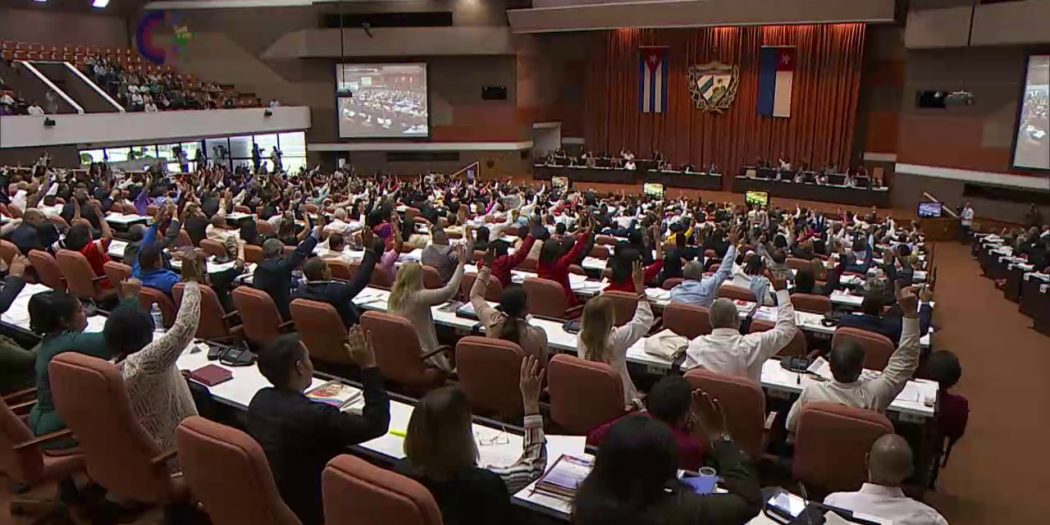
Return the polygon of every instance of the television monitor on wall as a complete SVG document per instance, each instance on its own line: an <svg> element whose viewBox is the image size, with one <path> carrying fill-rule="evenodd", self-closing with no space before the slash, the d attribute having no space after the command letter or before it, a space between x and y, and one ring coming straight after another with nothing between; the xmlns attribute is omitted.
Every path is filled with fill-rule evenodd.
<svg viewBox="0 0 1050 525"><path fill-rule="evenodd" d="M665 189L663 184L657 183L644 183L643 188L644 194L653 197L660 199L663 198Z"/></svg>
<svg viewBox="0 0 1050 525"><path fill-rule="evenodd" d="M429 138L429 109L427 75L427 65L423 63L389 63L385 64L336 64L336 77L337 115L340 138L369 139Z"/></svg>
<svg viewBox="0 0 1050 525"><path fill-rule="evenodd" d="M1020 101L1013 155L1013 168L1025 170L1050 170L1050 54L1028 56L1024 89Z"/></svg>
<svg viewBox="0 0 1050 525"><path fill-rule="evenodd" d="M756 191L747 191L745 194L745 203L750 206L758 206L767 207L769 204L769 196L768 192Z"/></svg>
<svg viewBox="0 0 1050 525"><path fill-rule="evenodd" d="M553 188L566 189L570 187L570 178L563 176L555 176L551 178Z"/></svg>
<svg viewBox="0 0 1050 525"><path fill-rule="evenodd" d="M918 204L918 209L917 213L919 218L941 218L943 214L943 204L938 202L923 202Z"/></svg>

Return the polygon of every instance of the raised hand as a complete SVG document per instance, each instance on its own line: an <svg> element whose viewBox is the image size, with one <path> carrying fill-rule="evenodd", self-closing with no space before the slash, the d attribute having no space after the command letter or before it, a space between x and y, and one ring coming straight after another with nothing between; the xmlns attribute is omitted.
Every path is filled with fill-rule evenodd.
<svg viewBox="0 0 1050 525"><path fill-rule="evenodd" d="M521 391L526 415L539 414L539 399L544 371L538 359L532 355L528 355L522 360L520 372L520 382L519 386Z"/></svg>
<svg viewBox="0 0 1050 525"><path fill-rule="evenodd" d="M376 366L372 335L370 331L366 333L359 324L353 326L349 331L347 341L344 345L345 349L353 362L361 368L368 368Z"/></svg>
<svg viewBox="0 0 1050 525"><path fill-rule="evenodd" d="M26 269L31 266L31 262L26 256L19 253L14 256L8 269L8 276L19 277L19 278L23 277Z"/></svg>
<svg viewBox="0 0 1050 525"><path fill-rule="evenodd" d="M698 429L704 433L710 440L716 439L727 432L727 425L725 413L718 400L712 397L701 389L697 389L692 392L692 400L690 408L690 413L694 420L698 425Z"/></svg>
<svg viewBox="0 0 1050 525"><path fill-rule="evenodd" d="M636 293L643 294L645 290L644 275L644 270L640 261L635 260L632 265L632 280Z"/></svg>

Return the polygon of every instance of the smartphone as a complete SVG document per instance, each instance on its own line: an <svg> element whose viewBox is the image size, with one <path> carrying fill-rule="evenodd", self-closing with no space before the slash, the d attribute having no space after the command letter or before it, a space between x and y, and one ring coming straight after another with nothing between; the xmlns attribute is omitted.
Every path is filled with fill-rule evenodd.
<svg viewBox="0 0 1050 525"><path fill-rule="evenodd" d="M784 491L776 494L767 501L766 507L772 512L782 517L790 519L796 518L805 510L807 503L805 499L800 496Z"/></svg>

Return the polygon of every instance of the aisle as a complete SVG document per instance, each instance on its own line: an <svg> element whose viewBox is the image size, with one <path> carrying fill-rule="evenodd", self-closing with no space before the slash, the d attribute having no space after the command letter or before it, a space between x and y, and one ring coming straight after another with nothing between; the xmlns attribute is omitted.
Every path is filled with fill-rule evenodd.
<svg viewBox="0 0 1050 525"><path fill-rule="evenodd" d="M1050 441L1050 379L1050 339L1030 329L1030 319L1020 314L1015 303L1007 301L991 280L980 276L977 262L970 256L969 247L954 243L939 243L937 256L938 274L935 322L944 328L936 335L936 348L955 351L963 364L963 377L956 390L970 400L971 415L966 435L954 448L950 464L942 473L938 494L931 493L927 501L938 508L953 525L1048 523L1050 511L1050 460L1047 455Z"/></svg>

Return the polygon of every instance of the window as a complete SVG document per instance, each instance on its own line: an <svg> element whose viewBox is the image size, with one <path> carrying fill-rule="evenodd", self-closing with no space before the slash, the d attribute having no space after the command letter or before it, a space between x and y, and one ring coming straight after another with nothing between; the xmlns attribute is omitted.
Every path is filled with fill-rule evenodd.
<svg viewBox="0 0 1050 525"><path fill-rule="evenodd" d="M130 148L125 147L123 148L106 148L105 152L108 162L123 162L128 160L130 151Z"/></svg>
<svg viewBox="0 0 1050 525"><path fill-rule="evenodd" d="M285 157L306 157L305 132L294 132L292 133L281 133L279 136L279 148Z"/></svg>
<svg viewBox="0 0 1050 525"><path fill-rule="evenodd" d="M252 147L252 137L250 136L230 137L230 156L234 159L251 159Z"/></svg>
<svg viewBox="0 0 1050 525"><path fill-rule="evenodd" d="M262 158L268 158L272 151L273 147L278 146L278 139L276 134L267 134L263 135L254 135L254 142L258 145Z"/></svg>
<svg viewBox="0 0 1050 525"><path fill-rule="evenodd" d="M80 160L82 165L89 165L94 162L104 162L104 150L100 149L94 150L80 150Z"/></svg>

